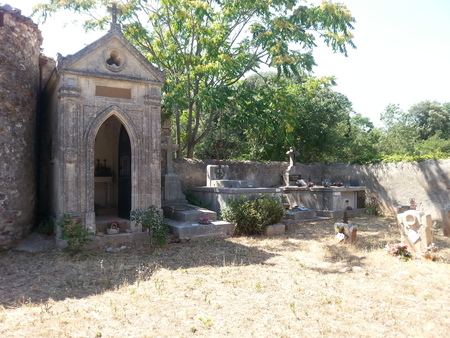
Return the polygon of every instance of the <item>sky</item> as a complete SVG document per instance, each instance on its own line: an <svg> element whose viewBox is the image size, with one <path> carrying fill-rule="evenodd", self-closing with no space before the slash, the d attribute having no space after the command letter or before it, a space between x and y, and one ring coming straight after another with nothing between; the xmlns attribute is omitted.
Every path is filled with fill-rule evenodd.
<svg viewBox="0 0 450 338"><path fill-rule="evenodd" d="M320 44L314 52L317 65L314 70L316 76L335 76L337 83L335 90L346 95L353 105L353 110L368 118L376 125L380 125L380 115L389 104L398 104L405 112L414 104L427 100L435 100L441 103L450 102L450 87L447 83L450 79L450 0L338 0L347 6L356 20L353 33L357 49L348 49L348 57L332 52L330 48ZM76 52L102 36L106 32L95 32L85 33L80 23L72 23L73 17L70 13L64 13L39 26L44 38L43 46L45 55L55 57L58 52L65 56ZM30 16L34 5L46 0L5 0L4 2L22 10L23 15ZM37 16L33 21L38 23Z"/></svg>

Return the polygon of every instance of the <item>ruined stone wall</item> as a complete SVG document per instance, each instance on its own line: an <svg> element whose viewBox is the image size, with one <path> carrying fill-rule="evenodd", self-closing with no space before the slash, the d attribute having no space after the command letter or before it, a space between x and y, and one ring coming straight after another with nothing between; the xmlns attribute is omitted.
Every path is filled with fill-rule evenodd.
<svg viewBox="0 0 450 338"><path fill-rule="evenodd" d="M442 221L442 209L450 207L450 160L433 161L368 165L353 165L346 163L316 164L297 164L294 169L305 180L310 180L319 185L325 179L347 183L351 180L358 181L361 186L365 186L367 195L373 195L385 214L395 214L398 206L408 206L413 197L417 205L417 209L431 215L433 220ZM288 162L269 162L265 163L246 161L225 161L230 167L230 179L251 180L257 180L262 187L283 186L280 174L287 170ZM191 187L206 186L206 166L215 162L211 160L207 161L188 159L176 159L174 163L174 170L181 178L183 189L187 190Z"/></svg>
<svg viewBox="0 0 450 338"><path fill-rule="evenodd" d="M20 10L14 9L7 5L1 5L0 10L0 248L7 248L28 233L34 222L36 194L36 169L35 165L36 153L36 116L37 100L39 89L39 57L42 38L37 26L28 18L21 15Z"/></svg>

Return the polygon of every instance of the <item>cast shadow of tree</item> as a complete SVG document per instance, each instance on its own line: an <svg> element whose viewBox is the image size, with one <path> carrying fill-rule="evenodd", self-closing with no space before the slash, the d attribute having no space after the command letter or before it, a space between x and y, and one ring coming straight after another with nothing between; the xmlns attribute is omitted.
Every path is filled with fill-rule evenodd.
<svg viewBox="0 0 450 338"><path fill-rule="evenodd" d="M200 267L217 267L265 264L267 260L276 255L250 246L246 246L224 240L213 240L200 242L171 244L161 249L135 248L113 253L94 251L88 251L72 256L66 253L51 252L34 254L22 252L6 252L0 253L0 269L1 273L0 294L0 305L7 307L14 307L30 303L42 303L51 299L57 301L69 298L81 299L141 281L149 280L156 271L161 268L173 270Z"/></svg>

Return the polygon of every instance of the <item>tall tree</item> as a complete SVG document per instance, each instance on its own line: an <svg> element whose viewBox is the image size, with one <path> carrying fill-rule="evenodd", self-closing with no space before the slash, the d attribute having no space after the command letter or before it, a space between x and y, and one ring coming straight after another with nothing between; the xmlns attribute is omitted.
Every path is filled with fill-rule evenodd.
<svg viewBox="0 0 450 338"><path fill-rule="evenodd" d="M354 19L344 4L324 0L321 5L308 5L302 0L122 0L117 5L123 10L119 20L123 25L125 35L152 61L168 73L164 104L176 116L177 142L181 144L187 157L193 157L196 145L210 132L213 121L229 103L230 87L250 71L257 71L260 66L265 65L276 68L280 74L298 74L303 70L310 70L314 64L312 53L317 38L321 39L335 51L347 54L347 46L353 46L351 30ZM94 16L94 9L108 5L109 0L50 0L49 4L38 5L37 10L44 18L60 9L67 9L77 12L87 11ZM106 16L101 16L85 23L86 28L103 27L110 19Z"/></svg>
<svg viewBox="0 0 450 338"><path fill-rule="evenodd" d="M224 114L227 124L227 132L234 131L235 139L228 134L227 140L241 140L235 148L243 152L236 157L257 160L286 160L285 154L291 145L300 151L299 160L309 162L344 158L342 143L348 133L351 104L345 96L332 90L333 78L311 78L303 77L291 78L279 77L273 73L269 74L254 75L239 84L235 97L236 108Z"/></svg>
<svg viewBox="0 0 450 338"><path fill-rule="evenodd" d="M384 125L380 138L379 146L381 154L388 155L412 155L414 152L414 146L418 139L417 128L416 122L411 115L403 111L398 105L389 104L381 115L380 120Z"/></svg>
<svg viewBox="0 0 450 338"><path fill-rule="evenodd" d="M439 134L446 139L450 138L450 113L448 104L443 105L435 101L423 101L413 106L409 109L409 113L416 122L421 140L426 140L434 135Z"/></svg>

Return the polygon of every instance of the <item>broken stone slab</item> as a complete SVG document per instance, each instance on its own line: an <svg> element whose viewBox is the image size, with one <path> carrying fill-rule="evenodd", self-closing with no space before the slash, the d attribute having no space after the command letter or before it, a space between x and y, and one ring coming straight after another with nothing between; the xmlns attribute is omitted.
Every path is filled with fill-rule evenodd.
<svg viewBox="0 0 450 338"><path fill-rule="evenodd" d="M334 228L336 235L337 238L340 243L347 243L352 245L356 243L357 237L357 226L349 223L334 223Z"/></svg>
<svg viewBox="0 0 450 338"><path fill-rule="evenodd" d="M280 223L276 223L276 224L266 226L264 229L264 235L268 237L271 237L283 235L285 232L285 224Z"/></svg>

